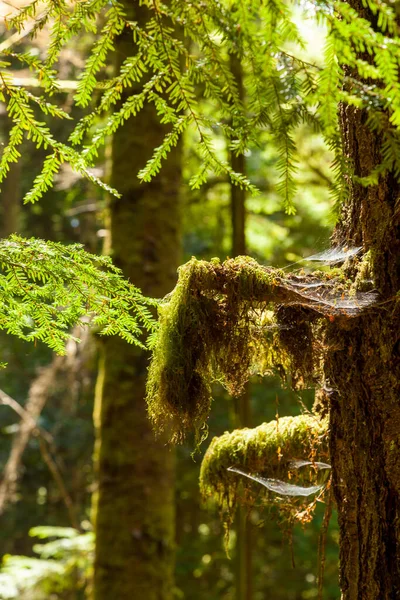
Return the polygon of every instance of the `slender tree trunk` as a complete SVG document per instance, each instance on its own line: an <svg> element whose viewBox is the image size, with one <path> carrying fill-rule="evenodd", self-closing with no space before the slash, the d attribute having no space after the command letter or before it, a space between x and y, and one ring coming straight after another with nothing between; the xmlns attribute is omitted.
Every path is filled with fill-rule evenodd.
<svg viewBox="0 0 400 600"><path fill-rule="evenodd" d="M236 523L237 531L237 555L236 600L252 600L253 594L253 554L252 549L254 542L254 532L251 523L248 518L248 512L245 507L239 507L237 511ZM236 400L236 419L235 428L251 427L251 420L250 389L247 385L244 394Z"/></svg>
<svg viewBox="0 0 400 600"><path fill-rule="evenodd" d="M0 238L7 237L11 234L19 232L20 228L21 196L21 190L22 162L21 160L16 163L11 163L9 172L1 187L0 194L0 207L1 211ZM10 127L8 123L4 125L8 137Z"/></svg>
<svg viewBox="0 0 400 600"><path fill-rule="evenodd" d="M110 338L103 341L103 354L96 394L96 406L98 490L94 501L96 541L94 589L94 600L170 600L173 595L174 540L174 455L162 439L156 439L146 415L145 386L149 355L117 338ZM159 122L154 107L146 105L137 119L130 120L114 135L113 143L112 184L123 194L121 199L113 200L110 209L112 258L127 277L147 295L160 298L173 288L180 256L180 208L178 199L180 179L180 151L176 148L165 162L161 174L149 184L140 184L136 174L151 155L152 149L161 144L165 129ZM133 55L132 34L119 38L116 49L119 63L128 55ZM143 25L147 9L132 1L124 4L131 18Z"/></svg>
<svg viewBox="0 0 400 600"><path fill-rule="evenodd" d="M236 600L252 600L253 595L252 588L252 528L248 518L247 511L241 506L237 514L237 566L236 589ZM243 188L230 184L231 204L232 244L232 257L246 254L246 193ZM251 398L249 386L247 386L242 396L235 400L235 428L251 427ZM231 54L230 61L231 71L236 81L239 99L243 102L244 98L243 76L241 63L239 57ZM237 156L231 152L230 161L233 170L240 173L245 173L246 168L244 155Z"/></svg>
<svg viewBox="0 0 400 600"><path fill-rule="evenodd" d="M245 190L235 185L231 184L231 211L232 233L232 252L234 257L246 254L246 242L245 238L246 224L246 215L245 200L246 194ZM239 99L243 102L244 98L243 75L240 59L235 55L231 55L230 60L231 71L236 81ZM245 173L245 158L243 154L237 156L232 152L230 159L232 169L237 172L241 173Z"/></svg>
<svg viewBox="0 0 400 600"><path fill-rule="evenodd" d="M331 323L327 336L329 352L325 367L330 408L330 438L334 493L337 504L340 529L340 581L343 600L394 600L400 598L400 326L400 302L394 300L400 284L400 184L390 175L381 178L379 185L366 188L350 183L350 194L335 232L335 243L363 246L364 251L369 251L369 265L364 277L371 277L380 293L382 303L359 319ZM356 176L365 176L379 163L381 139L366 126L366 114L355 107L343 106L341 110L341 122L345 151L354 166ZM373 22L373 17L358 0L351 0L350 4L363 16Z"/></svg>

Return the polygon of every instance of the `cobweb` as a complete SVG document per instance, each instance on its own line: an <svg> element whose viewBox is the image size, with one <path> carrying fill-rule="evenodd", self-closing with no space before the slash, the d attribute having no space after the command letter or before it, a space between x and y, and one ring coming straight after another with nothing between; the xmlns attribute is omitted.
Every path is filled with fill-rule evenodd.
<svg viewBox="0 0 400 600"><path fill-rule="evenodd" d="M320 470L331 469L331 465L327 463L321 462L316 462L318 461L313 462L308 460L300 459L294 459L289 462L289 469L299 469L305 466L311 466L315 469Z"/></svg>
<svg viewBox="0 0 400 600"><path fill-rule="evenodd" d="M341 314L352 316L356 315L366 308L375 304L378 298L378 294L375 290L367 291L351 291L338 289L337 282L318 279L312 276L307 276L291 275L286 279L282 279L282 283L289 289L293 290L297 295L308 301L312 301L316 307L326 313Z"/></svg>
<svg viewBox="0 0 400 600"><path fill-rule="evenodd" d="M339 264L350 258L352 258L361 253L362 247L349 247L345 245L340 245L303 258L284 267L284 269L288 269L293 266L301 263L314 262L320 263L327 266Z"/></svg>
<svg viewBox="0 0 400 600"><path fill-rule="evenodd" d="M298 485L290 483L277 479L263 477L258 474L251 474L241 469L234 467L228 467L228 471L237 473L259 483L268 489L268 490L281 496L290 496L294 497L298 496L307 497L312 495L320 491L326 486L326 482L317 485L307 486ZM314 462L298 459L294 459L289 464L289 469L298 469L307 466L311 466L319 470L329 469L332 467L329 464L320 462Z"/></svg>
<svg viewBox="0 0 400 600"><path fill-rule="evenodd" d="M361 247L356 247L338 246L333 248L332 248L310 256L304 258L303 261L319 262L323 263L327 265L333 264L337 264L343 262L347 259L355 256L360 253L362 249Z"/></svg>

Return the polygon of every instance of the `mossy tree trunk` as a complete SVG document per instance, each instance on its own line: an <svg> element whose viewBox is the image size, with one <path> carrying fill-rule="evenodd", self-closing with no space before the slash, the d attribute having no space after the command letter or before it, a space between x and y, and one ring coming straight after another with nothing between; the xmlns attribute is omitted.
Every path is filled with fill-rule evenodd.
<svg viewBox="0 0 400 600"><path fill-rule="evenodd" d="M343 600L394 600L400 597L400 327L400 303L393 300L399 290L400 280L400 184L390 175L381 178L379 185L365 188L355 183L350 184L350 194L335 232L335 242L342 244L361 245L370 253L370 275L381 295L382 304L358 319L330 324L327 339L329 350L326 366L327 392L330 399L330 449L333 471L333 486L338 509L340 532L340 580ZM366 176L379 163L381 139L366 126L366 115L362 110L347 106L341 108L341 122L346 156L353 162L356 176ZM362 15L373 23L375 17L357 0L351 0L350 4Z"/></svg>
<svg viewBox="0 0 400 600"><path fill-rule="evenodd" d="M102 342L102 364L99 376L96 401L98 489L94 503L96 542L94 588L94 600L170 600L173 596L174 540L174 455L162 439L156 439L146 414L145 387L149 355L117 338L109 338ZM160 143L165 133L152 106L145 106L138 118L129 120L114 136L111 184L122 193L122 199L112 199L110 210L112 258L127 277L147 295L160 298L173 288L180 257L180 209L179 205L180 163L180 149L174 150L164 164L161 174L149 184L140 184L136 174ZM126 56L134 53L132 34L117 40L116 53L119 64ZM147 9L132 1L125 3L126 10L134 20L143 23Z"/></svg>

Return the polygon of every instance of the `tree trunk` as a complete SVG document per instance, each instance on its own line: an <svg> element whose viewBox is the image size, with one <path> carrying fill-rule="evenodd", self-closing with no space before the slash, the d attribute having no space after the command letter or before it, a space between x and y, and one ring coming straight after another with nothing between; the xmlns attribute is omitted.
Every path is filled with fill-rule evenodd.
<svg viewBox="0 0 400 600"><path fill-rule="evenodd" d="M338 509L340 532L340 581L343 600L392 600L400 598L400 353L400 304L393 299L399 289L400 277L400 185L391 174L380 179L379 185L365 188L355 183L350 183L350 192L334 236L335 243L360 246L370 253L368 277L373 278L382 302L358 319L330 323L327 338L329 351L325 367L328 395L330 399L330 440L333 475L333 487ZM366 115L362 110L344 105L341 109L341 122L345 153L353 163L356 176L366 176L380 161L381 139L366 126ZM373 22L373 16L356 0L349 2L364 17Z"/></svg>
<svg viewBox="0 0 400 600"><path fill-rule="evenodd" d="M174 541L174 455L162 439L156 439L146 415L145 392L149 355L117 338L110 338L103 341L103 355L96 396L98 491L94 502L96 540L94 591L94 600L141 600L171 600L173 593ZM180 151L176 148L164 163L161 174L149 184L140 184L136 174L151 155L152 149L161 144L165 129L159 123L153 106L145 106L138 117L127 122L115 135L113 141L112 185L122 193L122 199L113 199L111 206L111 243L113 260L130 280L149 296L162 297L173 288L180 256L180 208L178 199L180 179ZM131 34L118 39L116 50L119 63L134 52ZM146 9L134 1L124 6L135 21L144 22Z"/></svg>
<svg viewBox="0 0 400 600"><path fill-rule="evenodd" d="M231 212L232 234L232 256L235 257L241 255L245 255L246 251L246 242L245 238L246 226L246 210L245 203L246 191L238 186L231 184L230 188L231 196ZM230 60L230 65L231 71L235 79L237 85L239 98L243 103L244 97L243 76L240 58L235 55L231 55ZM237 172L241 173L245 173L245 158L243 154L237 156L231 151L230 161L232 169Z"/></svg>
<svg viewBox="0 0 400 600"><path fill-rule="evenodd" d="M252 586L253 582L252 571L252 552L253 540L251 523L248 518L248 513L243 507L239 507L237 514L236 526L237 530L236 557L236 600L252 600L253 595ZM231 209L232 239L232 257L246 254L246 191L238 186L230 183ZM241 397L235 400L235 428L251 427L251 398L249 386L247 385ZM230 57L230 68L236 82L240 102L244 101L243 73L240 58L232 53ZM233 170L244 174L246 169L244 154L236 156L232 151L230 157L230 163Z"/></svg>
<svg viewBox="0 0 400 600"><path fill-rule="evenodd" d="M22 161L20 160L16 163L11 163L9 172L1 187L0 194L0 207L1 211L0 230L0 238L8 237L11 233L18 233L20 229L21 195ZM10 127L7 121L3 126L7 137L8 137Z"/></svg>

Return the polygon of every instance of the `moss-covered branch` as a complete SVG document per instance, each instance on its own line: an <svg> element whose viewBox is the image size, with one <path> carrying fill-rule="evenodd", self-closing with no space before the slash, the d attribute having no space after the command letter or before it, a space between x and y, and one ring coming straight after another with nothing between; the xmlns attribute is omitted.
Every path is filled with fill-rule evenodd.
<svg viewBox="0 0 400 600"><path fill-rule="evenodd" d="M211 381L220 380L232 395L240 394L251 373L265 374L272 368L291 373L297 385L316 384L320 368L320 345L314 344L314 331L323 317L348 319L357 315L374 299L373 295L355 293L340 271L300 276L260 265L253 258L240 257L222 262L216 259L209 262L192 260L180 268L178 285L160 307L160 327L149 372L147 395L150 416L157 430L166 430L173 441L181 441L188 430L195 429L198 434L205 425L211 402Z"/></svg>
<svg viewBox="0 0 400 600"><path fill-rule="evenodd" d="M272 479L308 487L321 483L317 469L313 467L298 469L293 467L293 461L303 460L312 462L326 460L328 456L327 443L327 419L322 420L312 414L306 414L295 417L285 417L261 425L253 429L243 429L227 432L219 437L214 437L203 459L200 475L200 486L203 497L215 497L222 513L230 520L233 515L237 503L252 504L258 499L273 501L277 496L261 485L228 469L232 467L242 469L247 473ZM237 492L241 483L241 494ZM298 502L292 505L298 507Z"/></svg>

